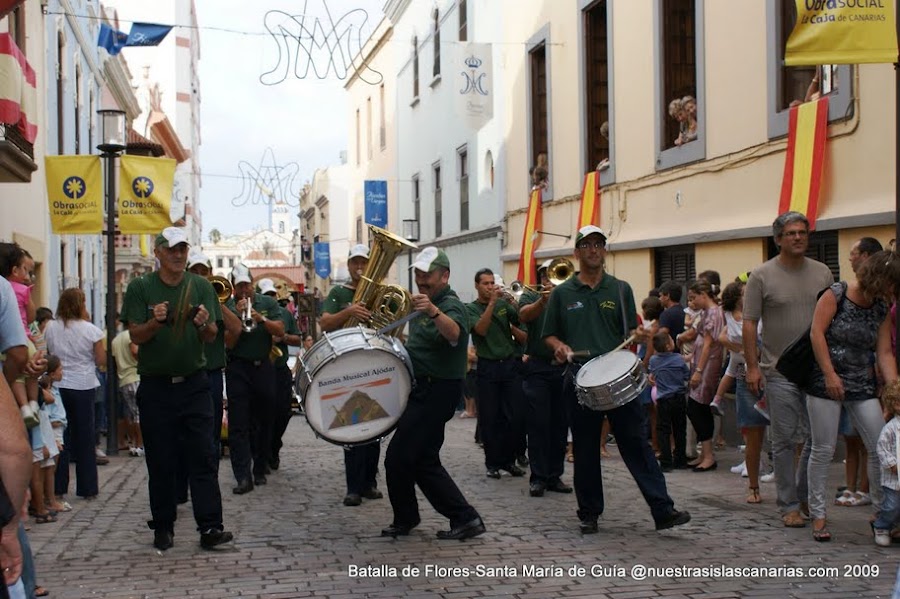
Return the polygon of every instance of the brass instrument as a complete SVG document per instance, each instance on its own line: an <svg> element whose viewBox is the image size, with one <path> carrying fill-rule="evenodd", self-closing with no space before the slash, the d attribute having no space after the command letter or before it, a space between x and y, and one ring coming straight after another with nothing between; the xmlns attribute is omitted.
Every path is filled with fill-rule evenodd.
<svg viewBox="0 0 900 599"><path fill-rule="evenodd" d="M211 275L206 278L212 285L220 304L226 303L233 294L233 284L225 277L217 275Z"/></svg>
<svg viewBox="0 0 900 599"><path fill-rule="evenodd" d="M352 300L353 303L361 303L372 314L367 322L360 322L354 317L349 318L344 328L362 325L375 329L381 329L408 315L411 309L411 298L409 292L400 285L392 284L385 285L380 282L387 276L396 257L404 250L416 250L417 246L388 231L372 225L368 225L373 241L366 270L360 279ZM390 336L397 336L402 332L403 326L390 332Z"/></svg>
<svg viewBox="0 0 900 599"><path fill-rule="evenodd" d="M555 286L560 285L575 275L575 268L573 262L569 259L564 257L560 257L552 260L547 269L547 276L549 281Z"/></svg>
<svg viewBox="0 0 900 599"><path fill-rule="evenodd" d="M536 287L527 285L517 280L510 283L508 290L518 301L526 290L540 294L543 290L542 284Z"/></svg>
<svg viewBox="0 0 900 599"><path fill-rule="evenodd" d="M252 301L253 297L252 295L246 298L246 306L241 315L242 325L242 330L245 332L252 332L257 327L257 323L252 319Z"/></svg>

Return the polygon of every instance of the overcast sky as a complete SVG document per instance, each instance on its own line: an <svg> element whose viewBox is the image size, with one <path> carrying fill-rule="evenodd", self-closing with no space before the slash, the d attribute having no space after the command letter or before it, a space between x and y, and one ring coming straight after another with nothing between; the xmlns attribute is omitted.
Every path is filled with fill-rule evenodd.
<svg viewBox="0 0 900 599"><path fill-rule="evenodd" d="M201 49L199 72L202 99L200 165L203 177L200 198L205 239L214 227L224 234L250 230L255 226L268 226L268 212L258 185L246 178L261 173L266 190L277 196L288 194L289 163L297 163L296 175L290 191L296 193L317 168L337 164L347 141L346 95L343 89L344 80L335 74L336 66L328 64L328 53L318 49L314 64L302 78L294 74L298 44L292 40L289 54L283 38L269 35L245 35L209 29L221 28L258 33L281 26L298 35L302 28L290 15L318 16L323 27L320 36L330 29L326 8L341 35L352 25L351 52L358 52L357 33L361 28L364 41L381 20L384 0L267 0L261 3L244 0L196 0ZM259 168L274 163L280 166L282 189L274 189L274 169ZM306 27L312 30L314 21L306 20ZM343 59L335 62L343 70ZM342 42L346 53L347 37ZM296 197L289 201L295 207Z"/></svg>

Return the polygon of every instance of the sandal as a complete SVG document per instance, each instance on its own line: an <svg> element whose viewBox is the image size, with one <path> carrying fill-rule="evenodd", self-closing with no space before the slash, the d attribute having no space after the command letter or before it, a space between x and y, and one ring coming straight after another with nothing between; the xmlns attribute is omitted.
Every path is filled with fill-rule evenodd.
<svg viewBox="0 0 900 599"><path fill-rule="evenodd" d="M747 497L746 502L752 504L758 504L762 502L761 497L759 491L759 487L749 487L749 493Z"/></svg>
<svg viewBox="0 0 900 599"><path fill-rule="evenodd" d="M812 535L813 533L813 539L818 542L827 542L831 540L831 534L827 527L826 521L823 517L823 519L817 519L814 521ZM818 524L821 523L821 527L816 529L816 524Z"/></svg>
<svg viewBox="0 0 900 599"><path fill-rule="evenodd" d="M601 448L601 457L604 458L608 458L612 456L606 448Z"/></svg>
<svg viewBox="0 0 900 599"><path fill-rule="evenodd" d="M53 523L57 522L57 518L49 512L43 514L35 514L33 518L35 524L40 524Z"/></svg>
<svg viewBox="0 0 900 599"><path fill-rule="evenodd" d="M36 586L34 590L34 595L37 597L44 597L49 595L50 591L45 588L41 586Z"/></svg>
<svg viewBox="0 0 900 599"><path fill-rule="evenodd" d="M786 514L782 517L783 525L790 528L801 528L805 526L805 522L799 511L794 511Z"/></svg>
<svg viewBox="0 0 900 599"><path fill-rule="evenodd" d="M851 506L855 500L854 492L845 489L834 499L834 504L840 506Z"/></svg>

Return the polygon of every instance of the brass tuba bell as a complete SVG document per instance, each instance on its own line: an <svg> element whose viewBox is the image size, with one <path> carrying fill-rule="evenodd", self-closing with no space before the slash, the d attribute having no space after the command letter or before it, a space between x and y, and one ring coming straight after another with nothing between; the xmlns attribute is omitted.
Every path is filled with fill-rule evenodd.
<svg viewBox="0 0 900 599"><path fill-rule="evenodd" d="M564 257L560 257L552 260L547 269L547 276L549 281L555 286L560 285L575 275L575 270L573 262L569 259Z"/></svg>
<svg viewBox="0 0 900 599"><path fill-rule="evenodd" d="M224 304L233 295L233 284L225 277L217 275L211 275L206 278L212 285L220 304Z"/></svg>

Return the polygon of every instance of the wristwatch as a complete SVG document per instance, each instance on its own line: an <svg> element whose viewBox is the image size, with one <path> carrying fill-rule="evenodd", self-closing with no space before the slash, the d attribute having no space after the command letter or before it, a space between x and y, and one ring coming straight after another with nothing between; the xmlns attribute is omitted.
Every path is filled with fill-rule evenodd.
<svg viewBox="0 0 900 599"><path fill-rule="evenodd" d="M210 322L206 321L200 325L196 326L197 330L200 331L201 331L207 328Z"/></svg>

